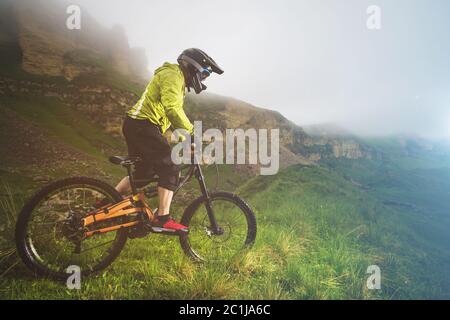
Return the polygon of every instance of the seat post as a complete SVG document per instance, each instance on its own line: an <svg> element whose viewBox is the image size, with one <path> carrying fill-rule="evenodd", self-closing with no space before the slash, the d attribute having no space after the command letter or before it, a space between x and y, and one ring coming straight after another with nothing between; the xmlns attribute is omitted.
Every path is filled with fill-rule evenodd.
<svg viewBox="0 0 450 320"><path fill-rule="evenodd" d="M137 189L135 185L134 177L131 169L132 165L131 164L127 164L126 167L129 179L129 180L133 195L137 194Z"/></svg>

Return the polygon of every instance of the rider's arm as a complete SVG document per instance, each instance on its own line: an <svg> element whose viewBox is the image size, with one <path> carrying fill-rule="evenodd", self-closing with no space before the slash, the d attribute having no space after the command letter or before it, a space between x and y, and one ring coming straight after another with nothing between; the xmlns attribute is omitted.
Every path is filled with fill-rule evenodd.
<svg viewBox="0 0 450 320"><path fill-rule="evenodd" d="M193 134L193 126L192 124L186 115L183 108L184 98L184 94L183 90L184 86L184 79L174 72L170 72L165 74L161 76L160 88L161 102L165 110L165 112L169 120L175 129L185 129L189 134Z"/></svg>

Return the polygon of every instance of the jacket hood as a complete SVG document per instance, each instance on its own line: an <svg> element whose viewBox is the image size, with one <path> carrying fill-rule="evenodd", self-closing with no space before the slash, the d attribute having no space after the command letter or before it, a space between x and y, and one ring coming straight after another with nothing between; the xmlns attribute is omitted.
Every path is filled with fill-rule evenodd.
<svg viewBox="0 0 450 320"><path fill-rule="evenodd" d="M182 74L182 71L179 65L177 64L172 64L168 62L165 62L162 66L156 69L154 74L156 75L157 74L163 71L169 71L169 70L178 72Z"/></svg>

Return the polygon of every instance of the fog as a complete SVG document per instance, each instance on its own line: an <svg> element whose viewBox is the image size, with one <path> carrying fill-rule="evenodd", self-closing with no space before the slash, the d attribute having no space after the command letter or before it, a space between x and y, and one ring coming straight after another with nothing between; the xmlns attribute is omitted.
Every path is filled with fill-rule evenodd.
<svg viewBox="0 0 450 320"><path fill-rule="evenodd" d="M175 62L178 55L184 48L199 47L209 54L226 70L222 76L214 76L207 80L208 91L244 100L258 106L276 110L299 125L334 122L358 134L379 135L402 133L413 133L432 138L450 137L450 18L450 2L446 0L385 0L368 1L362 0L317 0L301 1L295 0L247 1L175 0L158 1L140 0L117 1L105 0L74 0L105 26L120 24L125 27L131 46L145 47L149 62L149 68L153 70L165 61ZM368 30L366 23L369 16L365 10L374 3L381 8L381 30Z"/></svg>

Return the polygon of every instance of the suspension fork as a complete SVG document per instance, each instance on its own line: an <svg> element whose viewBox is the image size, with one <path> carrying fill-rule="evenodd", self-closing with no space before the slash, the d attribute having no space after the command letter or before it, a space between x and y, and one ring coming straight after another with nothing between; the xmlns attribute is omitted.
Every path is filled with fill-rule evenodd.
<svg viewBox="0 0 450 320"><path fill-rule="evenodd" d="M195 166L195 176L197 179L199 183L200 189L206 201L205 200L206 211L207 209L207 214L211 224L211 230L214 234L219 235L223 233L223 232L222 228L218 226L212 207L211 203L211 199L205 183L203 174L201 169L200 164L196 163Z"/></svg>

